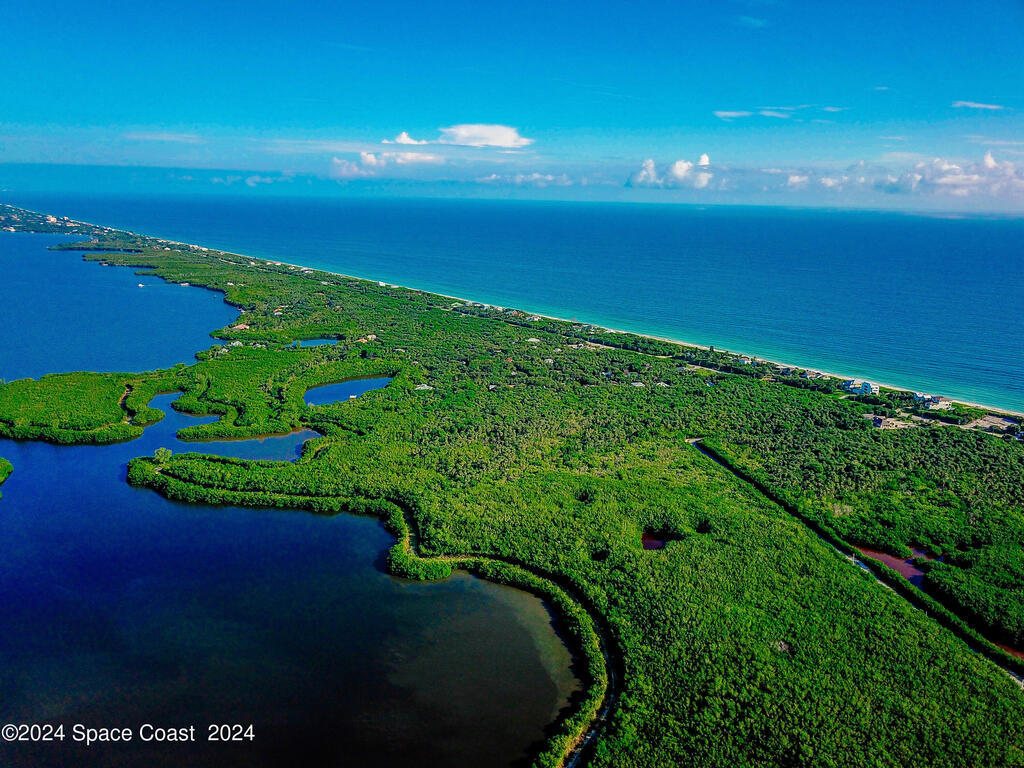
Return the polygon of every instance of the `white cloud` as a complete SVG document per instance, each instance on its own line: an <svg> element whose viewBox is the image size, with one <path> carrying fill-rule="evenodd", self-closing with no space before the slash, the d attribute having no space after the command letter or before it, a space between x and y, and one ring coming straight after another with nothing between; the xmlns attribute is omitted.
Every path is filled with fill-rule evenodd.
<svg viewBox="0 0 1024 768"><path fill-rule="evenodd" d="M369 177L375 175L373 171L366 168L358 163L345 159L334 157L332 159L329 171L329 177L336 179L352 179ZM373 159L375 164L376 158Z"/></svg>
<svg viewBox="0 0 1024 768"><path fill-rule="evenodd" d="M203 139L199 136L195 134L158 131L152 132L142 131L140 132L131 132L122 134L122 138L132 141L196 144L202 143Z"/></svg>
<svg viewBox="0 0 1024 768"><path fill-rule="evenodd" d="M417 164L441 164L445 163L445 158L437 154L424 152L386 152L379 155L380 163L393 162L400 165Z"/></svg>
<svg viewBox="0 0 1024 768"><path fill-rule="evenodd" d="M1000 105L982 103L970 101L954 101L951 107L958 108L965 108L981 110L1003 110L1007 107Z"/></svg>
<svg viewBox="0 0 1024 768"><path fill-rule="evenodd" d="M845 107L827 106L823 106L822 110L826 112L835 113L847 110L849 108Z"/></svg>
<svg viewBox="0 0 1024 768"><path fill-rule="evenodd" d="M1013 163L997 160L991 151L987 151L980 162L961 163L939 158L919 161L908 171L899 176L895 182L879 187L888 192L917 192L962 197L969 196L1001 196L1024 197L1024 169L1017 169Z"/></svg>
<svg viewBox="0 0 1024 768"><path fill-rule="evenodd" d="M900 135L887 135L883 136L878 137L883 140L894 141L907 141L909 137Z"/></svg>
<svg viewBox="0 0 1024 768"><path fill-rule="evenodd" d="M669 189L698 189L713 188L717 191L760 192L795 195L801 191L817 190L819 194L838 195L842 194L865 195L876 193L964 198L994 198L1024 200L1024 167L1019 168L1011 162L998 159L991 150L978 160L969 162L938 157L926 157L910 152L892 152L882 156L879 164L856 163L844 172L813 166L789 168L769 167L763 169L712 166L679 159L661 171L652 159L647 159L627 181L627 186Z"/></svg>
<svg viewBox="0 0 1024 768"><path fill-rule="evenodd" d="M891 90L889 86L886 86L882 85L880 86L876 86L875 85L874 90L879 91L887 91Z"/></svg>
<svg viewBox="0 0 1024 768"><path fill-rule="evenodd" d="M522 187L544 188L553 186L558 187L566 187L574 184L573 180L566 174L544 174L537 172L530 173L520 173L508 175L501 175L493 173L477 179L479 183L496 184L504 184Z"/></svg>
<svg viewBox="0 0 1024 768"><path fill-rule="evenodd" d="M677 160L670 164L663 175L659 175L654 159L649 158L643 161L640 169L631 175L627 182L627 186L636 187L653 187L705 189L714 177L714 173L709 170L710 162L708 154L704 152L695 163L684 159Z"/></svg>
<svg viewBox="0 0 1024 768"><path fill-rule="evenodd" d="M668 175L675 180L682 180L687 177L694 166L694 163L684 160L677 160L668 168Z"/></svg>
<svg viewBox="0 0 1024 768"><path fill-rule="evenodd" d="M375 175L380 171L391 165L400 165L443 164L446 160L441 156L436 154L423 152L386 152L376 153L363 151L359 153L359 162L333 157L330 175L334 178L362 178Z"/></svg>
<svg viewBox="0 0 1024 768"><path fill-rule="evenodd" d="M661 181L657 175L655 163L653 159L648 158L642 162L640 171L633 174L630 178L628 184L632 186L659 186Z"/></svg>
<svg viewBox="0 0 1024 768"><path fill-rule="evenodd" d="M740 110L736 111L717 110L712 113L718 118L727 121L736 118L748 117L752 115L752 112Z"/></svg>
<svg viewBox="0 0 1024 768"><path fill-rule="evenodd" d="M527 138L520 135L517 128L498 124L460 124L440 128L441 135L437 143L463 146L482 147L521 148L533 143L533 139Z"/></svg>
<svg viewBox="0 0 1024 768"><path fill-rule="evenodd" d="M758 114L765 117L781 118L786 119L792 116L788 113L775 110L763 109L765 110L760 110Z"/></svg>
<svg viewBox="0 0 1024 768"><path fill-rule="evenodd" d="M382 143L386 144L395 143L393 144L416 145L422 145L430 143L426 140L414 140L406 131L402 131L396 136L394 140L383 140Z"/></svg>

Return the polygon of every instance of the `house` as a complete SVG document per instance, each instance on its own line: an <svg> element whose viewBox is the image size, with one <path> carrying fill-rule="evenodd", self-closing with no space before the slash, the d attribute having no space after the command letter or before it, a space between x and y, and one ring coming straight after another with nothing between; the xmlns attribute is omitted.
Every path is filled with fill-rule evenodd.
<svg viewBox="0 0 1024 768"><path fill-rule="evenodd" d="M879 390L878 385L862 380L851 379L844 382L842 386L845 391L858 395L878 394Z"/></svg>

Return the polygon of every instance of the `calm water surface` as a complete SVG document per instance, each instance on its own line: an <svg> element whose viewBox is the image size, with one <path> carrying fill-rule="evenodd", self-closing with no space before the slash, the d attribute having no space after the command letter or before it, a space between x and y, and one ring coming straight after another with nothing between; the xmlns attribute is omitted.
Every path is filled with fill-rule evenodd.
<svg viewBox="0 0 1024 768"><path fill-rule="evenodd" d="M238 312L223 302L219 293L167 283L156 277L137 276L132 269L103 267L82 260L80 253L48 251L46 246L70 240L62 236L0 233L0 328L5 329L0 351L0 378L7 380L80 370L135 372L170 367L180 362L194 363L194 353L215 344L209 333L233 321Z"/></svg>
<svg viewBox="0 0 1024 768"><path fill-rule="evenodd" d="M93 726L197 725L203 735L206 723L254 723L256 741L229 745L118 745L77 748L69 743L31 748L0 744L0 766L54 766L343 766L409 764L428 766L503 766L523 758L576 688L568 655L542 602L528 594L460 575L440 584L414 584L388 577L382 570L383 554L393 541L376 520L343 515L327 519L297 512L184 506L124 483L126 461L162 446L252 458L294 459L305 434L259 440L180 443L173 433L198 421L170 409L172 394L153 401L167 416L136 441L110 446L65 447L0 440L0 454L16 467L0 498L0 603L5 611L0 642L0 722L75 722ZM226 320L215 294L174 288L166 303L183 337L197 339ZM3 364L13 370L32 371L34 353L17 358L8 349ZM124 327L136 329L161 316L146 306ZM175 361L134 361L127 355L114 367L132 370ZM85 367L108 368L98 344ZM346 396L381 384L366 379L349 385ZM122 271L91 266L93 271L115 280ZM13 260L6 240L0 240L0 259ZM65 253L60 259L75 265L79 256ZM48 262L50 271L60 273L59 260ZM53 285L74 285L56 274ZM205 299L193 307L190 293Z"/></svg>

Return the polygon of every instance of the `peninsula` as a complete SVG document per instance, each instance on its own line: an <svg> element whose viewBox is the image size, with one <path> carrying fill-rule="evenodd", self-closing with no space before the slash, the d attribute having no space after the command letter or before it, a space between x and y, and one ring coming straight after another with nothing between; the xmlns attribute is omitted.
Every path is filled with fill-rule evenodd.
<svg viewBox="0 0 1024 768"><path fill-rule="evenodd" d="M378 515L397 537L387 562L394 573L417 579L443 579L459 568L541 594L563 619L568 641L577 653L584 692L534 755L537 766L786 765L895 765L1004 766L1024 762L1024 662L1012 653L1024 647L1024 449L1019 418L963 404L934 408L911 392L846 385L834 377L735 355L235 254L1 206L0 230L67 233L86 259L221 292L240 314L193 363L149 372L59 374L0 384L0 436L68 444L130 441L164 414L147 405L157 393L183 392L175 407L219 420L188 428L186 439L249 437L308 428L319 432L296 462L249 461L190 453L137 458L129 464L127 481L184 502ZM314 386L371 375L392 381L344 406L306 406L302 395ZM924 575L920 590L878 560L861 558L858 547L914 560ZM294 340L323 338L335 344L296 348Z"/></svg>

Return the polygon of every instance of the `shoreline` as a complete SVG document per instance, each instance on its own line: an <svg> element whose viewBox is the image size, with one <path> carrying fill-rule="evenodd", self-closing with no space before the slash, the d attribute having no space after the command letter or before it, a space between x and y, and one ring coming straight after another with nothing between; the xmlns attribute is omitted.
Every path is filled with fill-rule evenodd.
<svg viewBox="0 0 1024 768"><path fill-rule="evenodd" d="M713 348L717 351L732 355L749 358L776 366L815 371L827 377L843 380L869 378L863 375L842 374L814 367L803 366L741 352L712 345L708 345L647 333L616 328L534 311L525 308L515 307L526 314L548 320L579 325L589 325L599 330L616 334L629 335L663 342L683 347L707 350ZM278 265L312 270L321 274L329 275L427 294L466 303L485 303L478 300L400 284L323 269L313 266L252 256L217 249L221 253L245 259L262 261L273 266ZM1024 418L1024 412L1002 407L951 397L952 402L962 405L982 409L992 413ZM921 391L880 381L873 378L869 379L881 388L894 391L911 393ZM192 247L201 247L194 244L180 243ZM490 307L499 306L487 303Z"/></svg>
<svg viewBox="0 0 1024 768"><path fill-rule="evenodd" d="M913 393L922 390L891 384L860 374L839 373L815 367L799 365L712 345L706 345L686 340L618 328L522 309L524 313L544 319L567 323L588 325L607 332L654 340L682 347L706 350L711 349L739 357L748 357L771 365L813 371L838 380L867 379L884 389L899 392ZM112 232L147 238L166 244L184 247L208 254L217 253L266 264L291 267L301 270L311 270L318 273L428 294L467 303L484 303L477 300L401 284L324 269L305 264L267 258L262 256L251 256L218 248L213 248L157 236L76 220L72 223L94 227ZM953 403L984 410L996 415L1024 418L1024 411L981 403L955 397L949 397ZM42 216L40 212L21 209ZM55 232L51 234L73 234ZM488 302L487 306L498 306Z"/></svg>

